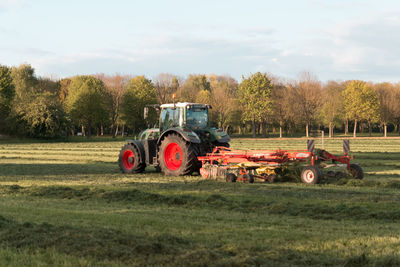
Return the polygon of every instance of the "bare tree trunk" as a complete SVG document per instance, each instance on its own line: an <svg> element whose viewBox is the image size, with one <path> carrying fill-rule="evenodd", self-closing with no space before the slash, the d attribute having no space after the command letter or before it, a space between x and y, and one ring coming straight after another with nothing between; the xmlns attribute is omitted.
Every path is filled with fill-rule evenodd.
<svg viewBox="0 0 400 267"><path fill-rule="evenodd" d="M87 138L91 138L91 122L89 119L88 124L88 133Z"/></svg>
<svg viewBox="0 0 400 267"><path fill-rule="evenodd" d="M399 136L400 134L400 121L397 127L398 132L399 130Z"/></svg>
<svg viewBox="0 0 400 267"><path fill-rule="evenodd" d="M329 122L329 138L332 138L332 127L333 123L331 122Z"/></svg>
<svg viewBox="0 0 400 267"><path fill-rule="evenodd" d="M113 139L114 138L118 135L119 126L117 124L116 127L115 131L113 135Z"/></svg>
<svg viewBox="0 0 400 267"><path fill-rule="evenodd" d="M255 138L256 138L256 126L255 117L252 122L253 132L252 137Z"/></svg>
<svg viewBox="0 0 400 267"><path fill-rule="evenodd" d="M282 137L282 125L281 127L280 125L279 130L280 135L279 135L281 139Z"/></svg>
<svg viewBox="0 0 400 267"><path fill-rule="evenodd" d="M357 126L357 119L355 119L354 127L353 136L355 138L356 138Z"/></svg>
<svg viewBox="0 0 400 267"><path fill-rule="evenodd" d="M124 133L125 125L122 125L121 136L124 137Z"/></svg>
<svg viewBox="0 0 400 267"><path fill-rule="evenodd" d="M71 130L71 135L74 136L75 136L75 132L73 127Z"/></svg>
<svg viewBox="0 0 400 267"><path fill-rule="evenodd" d="M309 123L306 123L306 136L308 139L309 135Z"/></svg>
<svg viewBox="0 0 400 267"><path fill-rule="evenodd" d="M238 128L239 132L238 130L240 136L242 134L241 131L241 126L239 124L239 130Z"/></svg>
<svg viewBox="0 0 400 267"><path fill-rule="evenodd" d="M350 120L346 119L345 128L345 134L346 136L349 132L349 121Z"/></svg>
<svg viewBox="0 0 400 267"><path fill-rule="evenodd" d="M104 136L104 128L102 124L101 127L101 136Z"/></svg>
<svg viewBox="0 0 400 267"><path fill-rule="evenodd" d="M100 133L99 127L96 127L96 135L97 137L101 134Z"/></svg>
<svg viewBox="0 0 400 267"><path fill-rule="evenodd" d="M82 125L82 136L86 136L85 127L86 126Z"/></svg>
<svg viewBox="0 0 400 267"><path fill-rule="evenodd" d="M384 123L384 137L387 137L387 123Z"/></svg>
<svg viewBox="0 0 400 267"><path fill-rule="evenodd" d="M262 134L263 138L266 138L267 137L266 124L266 123L263 119L262 124Z"/></svg>
<svg viewBox="0 0 400 267"><path fill-rule="evenodd" d="M370 119L368 122L369 133L369 137L373 136L372 135L372 127Z"/></svg>

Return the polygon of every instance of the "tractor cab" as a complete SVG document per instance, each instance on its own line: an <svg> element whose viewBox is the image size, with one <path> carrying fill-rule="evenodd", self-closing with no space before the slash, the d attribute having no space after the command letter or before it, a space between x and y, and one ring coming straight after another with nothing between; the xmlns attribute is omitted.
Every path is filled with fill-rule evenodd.
<svg viewBox="0 0 400 267"><path fill-rule="evenodd" d="M210 105L190 103L184 102L186 103L169 104L165 104L161 105L160 124L160 132L164 131L170 128L176 127L189 129L193 131L204 130L209 127L209 120L208 109L212 107Z"/></svg>

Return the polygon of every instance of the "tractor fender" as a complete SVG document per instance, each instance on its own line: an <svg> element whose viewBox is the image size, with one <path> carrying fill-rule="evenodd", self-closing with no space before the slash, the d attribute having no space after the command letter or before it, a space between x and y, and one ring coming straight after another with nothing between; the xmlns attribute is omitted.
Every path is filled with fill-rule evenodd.
<svg viewBox="0 0 400 267"><path fill-rule="evenodd" d="M172 133L175 133L181 136L185 141L193 143L201 143L201 141L197 134L189 129L183 128L185 129L177 128L171 128L162 133L157 142L157 146L159 146L160 145L163 138L168 135Z"/></svg>
<svg viewBox="0 0 400 267"><path fill-rule="evenodd" d="M215 141L221 143L229 143L231 139L227 133L221 129L212 128L209 130L211 137L211 141L213 142Z"/></svg>
<svg viewBox="0 0 400 267"><path fill-rule="evenodd" d="M144 163L145 161L145 150L143 145L141 141L137 140L127 140L127 144L128 143L136 147L138 150L140 154L140 158L139 161L140 163Z"/></svg>

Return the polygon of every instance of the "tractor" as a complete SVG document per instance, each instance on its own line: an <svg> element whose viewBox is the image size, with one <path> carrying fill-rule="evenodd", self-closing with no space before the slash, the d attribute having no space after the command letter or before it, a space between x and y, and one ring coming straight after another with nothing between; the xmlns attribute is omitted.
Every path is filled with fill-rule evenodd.
<svg viewBox="0 0 400 267"><path fill-rule="evenodd" d="M182 102L177 103L157 105L150 105L159 111L159 122L157 128L150 128L145 130L140 133L137 140L127 140L127 143L122 148L119 155L119 167L123 173L140 173L144 171L146 167L150 165L161 171L166 175L173 176L191 175L194 172L198 172L201 167L201 163L197 158L213 151L213 148L218 146L229 147L230 136L221 129L210 127L209 114L210 105L205 104ZM148 106L146 106L144 112L145 119L148 113Z"/></svg>

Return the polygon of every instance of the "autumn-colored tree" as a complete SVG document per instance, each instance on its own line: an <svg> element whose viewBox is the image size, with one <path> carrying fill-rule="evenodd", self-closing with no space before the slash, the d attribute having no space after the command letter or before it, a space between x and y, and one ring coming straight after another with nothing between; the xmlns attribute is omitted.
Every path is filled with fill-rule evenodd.
<svg viewBox="0 0 400 267"><path fill-rule="evenodd" d="M146 123L143 118L143 114L144 108L147 104L155 104L157 100L156 90L151 80L148 79L144 76L137 76L128 81L127 85L126 90L123 96L121 107L122 114L121 118L124 122L128 126L132 127L134 134L138 129L147 127ZM155 118L149 118L150 121L153 120L153 123Z"/></svg>
<svg viewBox="0 0 400 267"><path fill-rule="evenodd" d="M394 114L395 116L397 106L399 105L397 101L392 101L397 98L396 97L395 89L393 85L390 83L383 82L385 83L379 83L374 85L374 89L378 97L380 105L380 121L383 126L384 137L387 137L387 125L390 121L394 121L395 119Z"/></svg>
<svg viewBox="0 0 400 267"><path fill-rule="evenodd" d="M343 101L342 92L344 89L344 85L335 81L329 81L323 88L322 94L322 98L323 104L321 109L325 123L328 123L329 129L329 137L333 137L334 131L334 126L342 122L343 114Z"/></svg>
<svg viewBox="0 0 400 267"><path fill-rule="evenodd" d="M162 73L158 75L152 80L156 89L157 96L157 100L159 104L172 103L173 101L173 94L176 93L179 87L179 80L177 76L170 74L166 73Z"/></svg>
<svg viewBox="0 0 400 267"><path fill-rule="evenodd" d="M288 124L291 118L290 117L290 94L288 88L283 84L277 81L274 85L271 96L272 100L272 111L273 111L272 115L273 121L275 125L279 125L279 137L282 138L283 136L283 127Z"/></svg>
<svg viewBox="0 0 400 267"><path fill-rule="evenodd" d="M300 122L306 125L306 137L309 137L309 129L310 125L314 122L319 114L322 105L321 96L321 84L319 80L312 74L308 72L304 72L300 74L300 78L292 87L292 111L299 123Z"/></svg>
<svg viewBox="0 0 400 267"><path fill-rule="evenodd" d="M273 85L270 78L265 74L258 72L251 75L247 78L243 77L243 79L238 88L238 94L239 102L242 108L243 112L243 121L249 121L252 123L253 133L253 138L257 137L256 136L256 124L265 122L266 116L270 115L272 109L271 96L271 92Z"/></svg>
<svg viewBox="0 0 400 267"><path fill-rule="evenodd" d="M58 83L59 91L58 96L61 103L63 103L68 95L69 86L70 86L72 80L69 78L65 78L58 81Z"/></svg>
<svg viewBox="0 0 400 267"><path fill-rule="evenodd" d="M371 85L365 82L357 80L347 82L345 89L342 93L344 102L344 107L347 117L354 120L354 126L353 137L356 137L357 127L357 123L361 120L366 120L368 123L370 137L372 132L372 128L371 123L379 121L379 100L376 94Z"/></svg>
<svg viewBox="0 0 400 267"><path fill-rule="evenodd" d="M110 106L111 114L110 118L111 120L111 129L114 138L118 134L119 126L121 123L120 117L121 113L121 106L124 93L130 77L126 75L122 75L118 74L111 76L103 74L99 74L95 76L103 81L105 85L106 90L110 98L108 102Z"/></svg>
<svg viewBox="0 0 400 267"><path fill-rule="evenodd" d="M180 101L195 102L198 93L203 90L208 91L210 91L210 83L208 80L207 76L201 74L197 75L191 74L184 82L182 86L178 89L177 94L178 100Z"/></svg>
<svg viewBox="0 0 400 267"><path fill-rule="evenodd" d="M236 102L237 89L238 85L236 81L232 77L224 76L211 75L209 76L211 91L211 96L210 102L204 102L212 105L212 108L210 112L213 123L217 124L217 126L222 128L226 131L228 131L231 124L236 124L233 114L237 117L237 112L234 112L239 109L239 108ZM240 115L239 120L240 122Z"/></svg>

